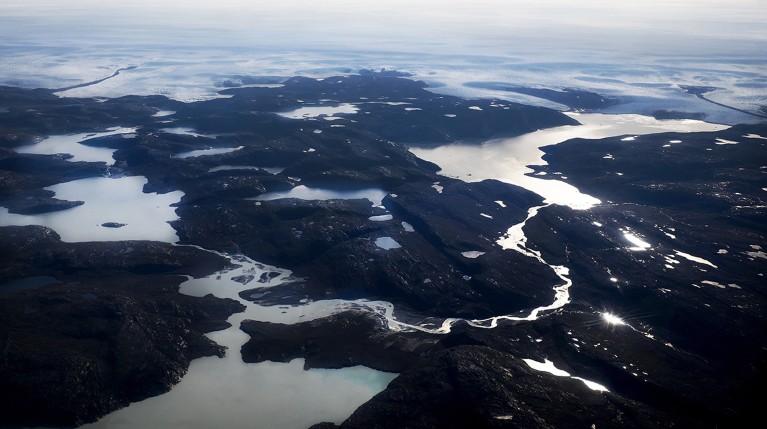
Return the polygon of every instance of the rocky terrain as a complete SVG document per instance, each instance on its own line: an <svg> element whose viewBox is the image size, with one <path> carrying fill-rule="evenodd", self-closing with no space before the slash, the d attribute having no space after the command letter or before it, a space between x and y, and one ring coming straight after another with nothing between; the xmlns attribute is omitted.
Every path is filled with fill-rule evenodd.
<svg viewBox="0 0 767 429"><path fill-rule="evenodd" d="M153 242L91 243L63 244L52 230L42 227L4 227L0 239L0 254L4 263L0 278L6 288L10 279L48 278L47 284L0 295L0 338L2 350L0 365L3 425L77 425L141 399L167 391L183 377L191 360L203 356L222 355L226 351L205 337L203 333L225 328L228 315L242 310L242 305L234 301L210 297L192 298L178 293L178 286L185 278L181 273L198 275L224 267L226 261L199 250Z"/></svg>
<svg viewBox="0 0 767 429"><path fill-rule="evenodd" d="M236 75L224 83L221 98L186 104L155 96L103 100L59 98L47 90L0 89L0 205L13 214L53 213L83 204L57 199L48 186L85 177L146 176L145 192L183 191L172 225L180 240L177 245L155 241L62 242L53 230L37 226L0 226L0 385L2 425L79 425L133 402L166 391L183 376L191 358L240 352L246 362L305 360L307 368L335 368L360 365L401 374L389 387L355 412L341 427L719 427L742 421L755 411L753 391L763 382L765 361L764 274L765 125L738 126L722 132L569 141L546 149L548 166L536 168L604 201L586 212L543 203L539 195L493 179L471 184L437 175L438 167L409 153L408 145L437 145L458 140L469 143L576 122L560 112L495 100L467 100L427 92L424 84L393 73L364 72L319 80L295 77L265 88L264 81ZM292 325L245 320L240 328L252 338L239 350L224 351L202 334L225 327L227 316L244 308L238 302L210 297L194 298L177 292L184 275L203 277L223 269L229 262L215 251L241 255L294 272L290 282L262 291L245 289L239 297L265 305L292 305L325 299L371 299L392 302L398 319L417 328L395 328L373 312L351 311ZM130 135L90 136L81 145L114 150L114 163L75 161L67 154L20 154L17 149L51 135L99 132L111 127L136 127ZM563 282L552 266L568 267L570 304L530 321L500 320L492 330L471 326L469 322L501 315L525 315L556 300L554 288ZM618 102L596 93L503 88L595 110ZM497 240L535 206L544 206L524 226L528 248L542 259L499 247ZM295 189L335 192L335 198L268 198ZM557 367L554 375L534 367L547 361ZM446 318L457 318L448 329L434 333ZM191 151L212 150L218 154L197 156ZM117 222L106 222L105 230L124 226ZM635 250L626 234L640 238Z"/></svg>

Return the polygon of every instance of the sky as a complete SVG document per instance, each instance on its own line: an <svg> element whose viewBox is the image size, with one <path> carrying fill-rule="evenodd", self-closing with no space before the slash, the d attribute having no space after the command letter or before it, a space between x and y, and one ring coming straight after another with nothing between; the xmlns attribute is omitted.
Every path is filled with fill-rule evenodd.
<svg viewBox="0 0 767 429"><path fill-rule="evenodd" d="M206 0L187 1L173 0L154 1L76 0L66 2L47 0L3 0L0 10L0 40L9 45L103 46L108 44L250 47L305 49L358 49L501 55L540 50L564 55L568 51L624 52L630 54L682 55L705 54L766 55L767 25L767 2L760 0L674 0L613 1L595 0L523 0L511 1L489 0L458 1L394 0L290 0L286 1Z"/></svg>
<svg viewBox="0 0 767 429"><path fill-rule="evenodd" d="M379 0L131 0L0 0L0 84L34 87L61 88L110 76L116 69L133 65L137 68L101 84L61 94L67 96L165 95L185 102L216 97L219 83L233 74L324 77L359 68L385 68L403 70L450 94L468 97L494 96L509 99L511 95L477 92L462 85L468 81L498 81L549 87L572 87L633 97L632 112L666 107L658 100L670 100L669 106L680 101L678 85L708 85L724 88L714 96L718 101L753 109L767 102L767 0L644 0L640 1L594 0ZM684 108L698 110L697 101L686 98ZM509 101L546 103L517 96ZM721 111L721 121L741 121Z"/></svg>

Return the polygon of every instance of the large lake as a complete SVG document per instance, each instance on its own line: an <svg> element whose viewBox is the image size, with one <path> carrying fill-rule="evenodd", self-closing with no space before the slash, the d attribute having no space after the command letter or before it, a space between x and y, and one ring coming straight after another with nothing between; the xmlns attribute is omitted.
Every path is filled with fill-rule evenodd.
<svg viewBox="0 0 767 429"><path fill-rule="evenodd" d="M587 209L600 202L597 198L581 193L578 189L562 180L529 176L533 171L529 165L546 165L541 147L555 144L575 138L597 139L615 136L627 136L631 138L652 133L718 131L730 127L693 120L657 120L651 117L631 114L617 115L568 113L583 125L556 127L542 130L516 137L490 140L480 145L458 143L431 148L410 148L411 152L421 158L435 163L441 167L440 174L470 182L494 179L519 186L541 195L549 203L569 206L575 209Z"/></svg>
<svg viewBox="0 0 767 429"><path fill-rule="evenodd" d="M176 233L168 222L178 219L173 205L180 201L184 192L178 191L162 194L142 192L147 180L144 176L127 176L117 178L97 177L71 181L44 188L54 192L57 199L72 201L84 201L84 204L69 209L35 215L10 214L6 208L0 207L0 226L19 225L40 225L49 227L55 230L64 242L143 240L160 241L174 243L178 241ZM114 224L120 227L108 227L103 224Z"/></svg>

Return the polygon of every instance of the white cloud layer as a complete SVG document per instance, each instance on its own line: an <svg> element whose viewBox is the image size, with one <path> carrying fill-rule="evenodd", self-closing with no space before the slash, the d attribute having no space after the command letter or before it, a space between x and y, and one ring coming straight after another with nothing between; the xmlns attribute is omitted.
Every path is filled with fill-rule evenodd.
<svg viewBox="0 0 767 429"><path fill-rule="evenodd" d="M761 0L719 1L708 0L646 1L567 0L467 1L388 0L384 1L336 0L249 1L243 0L136 0L131 2L110 0L4 0L0 13L0 84L60 88L105 77L119 68L134 64L137 68L94 86L65 92L65 96L116 96L128 94L161 94L187 101L216 97L217 83L235 74L288 76L298 74L319 77L365 68L394 68L414 73L416 77L445 87L436 90L470 97L491 96L551 106L540 99L463 87L466 81L495 81L553 87L574 87L631 97L630 111L649 113L655 107L701 112L702 101L681 93L677 85L704 85L724 88L710 96L749 110L765 104L767 52L767 2ZM734 122L748 120L742 114L715 108L711 120Z"/></svg>

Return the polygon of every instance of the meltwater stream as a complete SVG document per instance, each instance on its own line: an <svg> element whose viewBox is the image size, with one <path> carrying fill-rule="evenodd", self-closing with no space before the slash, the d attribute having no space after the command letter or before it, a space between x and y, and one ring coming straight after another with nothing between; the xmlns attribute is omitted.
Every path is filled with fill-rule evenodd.
<svg viewBox="0 0 767 429"><path fill-rule="evenodd" d="M463 321L474 327L495 328L500 320L532 321L543 312L557 309L569 303L569 288L572 284L568 267L548 264L537 250L528 248L523 229L528 221L537 215L540 210L552 204L568 206L576 210L585 210L601 203L599 199L581 192L575 187L561 180L543 179L528 175L533 172L529 165L546 165L541 147L556 144L574 138L587 138L594 139L626 135L632 135L625 140L633 140L640 135L667 132L694 132L723 130L730 127L693 120L658 120L647 116L627 114L623 115L585 114L568 113L583 125L550 128L516 137L490 140L481 145L452 144L433 148L410 148L411 152L421 158L435 163L440 166L440 174L469 182L478 182L489 178L516 185L538 194L544 198L544 205L531 207L525 220L510 227L504 235L495 242L504 249L515 251L549 266L562 282L554 286L554 300L551 304L533 309L527 315L519 316L503 315L480 320ZM409 326L415 329L436 333L447 333L454 324L462 319L447 319L439 327L426 329L422 326Z"/></svg>

